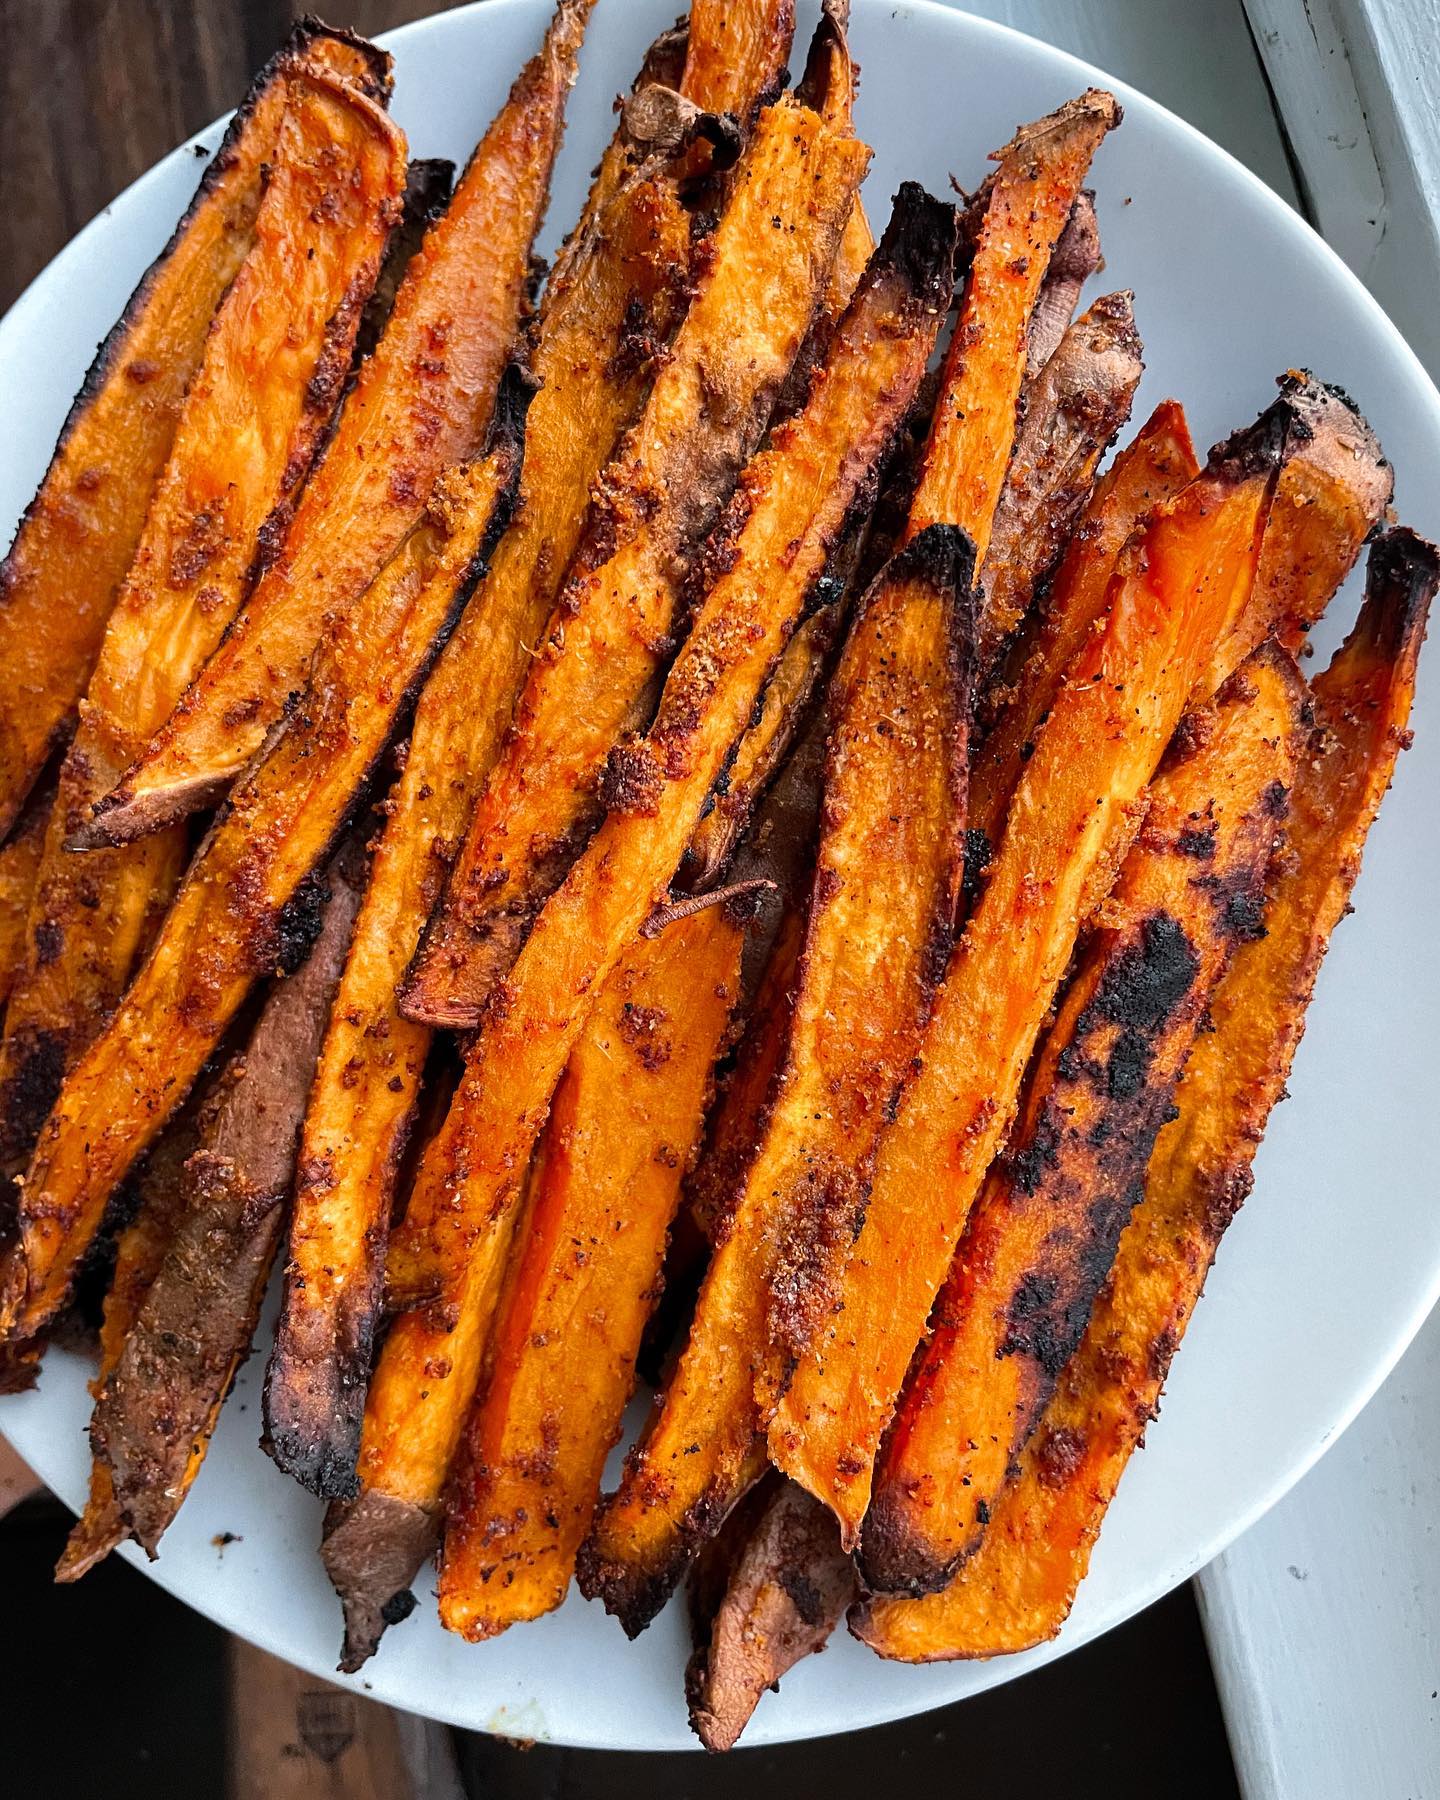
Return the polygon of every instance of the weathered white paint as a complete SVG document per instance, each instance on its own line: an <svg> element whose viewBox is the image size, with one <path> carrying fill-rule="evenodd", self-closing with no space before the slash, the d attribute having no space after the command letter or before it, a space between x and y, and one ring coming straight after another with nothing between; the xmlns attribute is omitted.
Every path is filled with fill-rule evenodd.
<svg viewBox="0 0 1440 1800"><path fill-rule="evenodd" d="M1434 1800L1440 1793L1440 1408L1440 1319L1435 1313L1377 1398L1310 1476L1198 1578L1199 1601L1245 1800Z"/></svg>
<svg viewBox="0 0 1440 1800"><path fill-rule="evenodd" d="M1165 105L1224 147L1294 204L1298 195L1241 0L957 0L965 11L1009 25L1088 60Z"/></svg>
<svg viewBox="0 0 1440 1800"><path fill-rule="evenodd" d="M1245 0L1302 176L1305 194L1319 227L1377 296L1435 377L1440 377L1440 312L1434 300L1440 253L1440 0Z"/></svg>
<svg viewBox="0 0 1440 1800"><path fill-rule="evenodd" d="M1248 14L1295 156L1304 201L1312 221L1361 279L1371 277L1385 232L1385 196L1379 167L1332 0L1246 0Z"/></svg>

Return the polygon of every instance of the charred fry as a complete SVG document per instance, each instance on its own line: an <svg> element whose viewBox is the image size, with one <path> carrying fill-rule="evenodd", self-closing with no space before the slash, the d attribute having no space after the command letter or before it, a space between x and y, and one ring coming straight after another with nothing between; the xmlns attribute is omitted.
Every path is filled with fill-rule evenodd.
<svg viewBox="0 0 1440 1800"><path fill-rule="evenodd" d="M1087 281L1104 267L1094 196L1090 190L1080 191L1052 255L1026 332L1026 388L1039 379L1073 320L1081 293Z"/></svg>
<svg viewBox="0 0 1440 1800"><path fill-rule="evenodd" d="M836 676L818 861L783 1069L757 1146L703 1284L686 1348L640 1443L631 1453L620 1488L602 1507L582 1567L582 1581L635 1635L669 1595L698 1543L718 1526L753 1476L753 1443L795 1361L804 1354L830 1304L830 1286L859 1225L874 1146L908 1065L949 947L961 876L969 683L973 643L972 552L959 534L932 527L889 563L864 600Z"/></svg>
<svg viewBox="0 0 1440 1800"><path fill-rule="evenodd" d="M593 0L559 0L544 46L523 70L406 275L375 354L364 363L315 478L308 484L278 554L214 655L111 792L94 807L97 841L124 843L216 801L255 753L286 701L303 687L311 655L322 631L356 599L416 523L440 471L475 452L482 440L521 316L533 240L544 214L568 96Z"/></svg>
<svg viewBox="0 0 1440 1800"><path fill-rule="evenodd" d="M912 188L902 190L895 219L827 352L825 370L804 410L752 464L745 481L743 518L666 685L650 734L619 746L609 779L610 815L535 924L505 985L506 1004L487 1017L446 1121L422 1163L399 1239L433 1269L436 1300L397 1319L384 1346L367 1405L355 1530L369 1535L371 1517L382 1513L395 1535L422 1546L475 1384L524 1166L595 993L665 890L711 789L853 505L863 499L919 380L952 279L954 213ZM383 1596L368 1578L342 1591L351 1621L376 1619ZM351 1656L366 1653L351 1631Z"/></svg>
<svg viewBox="0 0 1440 1800"><path fill-rule="evenodd" d="M130 1533L151 1556L194 1481L234 1374L247 1352L282 1227L293 1174L300 1119L327 1013L358 904L358 867L330 869L320 931L303 965L271 994L244 1053L229 1067L199 1148L183 1166L187 1201L180 1223L98 1396L90 1433L96 1457L109 1470L115 1505Z"/></svg>
<svg viewBox="0 0 1440 1800"><path fill-rule="evenodd" d="M164 1261L191 1197L183 1174L186 1161L198 1149L213 1089L202 1077L184 1108L152 1149L137 1180L136 1214L117 1235L115 1267L105 1298L99 1338L99 1365L89 1391L96 1398L116 1365L150 1287ZM126 1539L128 1529L115 1501L110 1469L103 1459L93 1457L86 1509L72 1529L54 1574L58 1583L78 1580Z"/></svg>
<svg viewBox="0 0 1440 1800"><path fill-rule="evenodd" d="M1314 687L1317 715L1312 754L1298 763L1286 829L1286 853L1272 876L1264 939L1241 945L1210 1003L1213 1030L1198 1037L1177 1094L1178 1116L1160 1134L1142 1202L1126 1229L1081 1347L1065 1372L976 1552L945 1591L919 1599L883 1596L858 1608L850 1620L857 1635L883 1655L914 1661L991 1655L1028 1648L1055 1635L1070 1609L1110 1500L1157 1407L1169 1366L1197 1303L1221 1236L1251 1188L1251 1163L1275 1103L1282 1097L1313 985L1332 931L1347 910L1364 843L1403 747L1427 610L1440 580L1440 555L1408 531L1385 535L1372 550L1367 598L1356 630Z"/></svg>
<svg viewBox="0 0 1440 1800"><path fill-rule="evenodd" d="M788 1482L775 1490L743 1538L720 1597L705 1622L685 1679L691 1724L708 1751L732 1749L764 1693L801 1659L822 1649L857 1592L853 1562L841 1547L833 1516L810 1495Z"/></svg>
<svg viewBox="0 0 1440 1800"><path fill-rule="evenodd" d="M990 880L956 949L895 1122L882 1141L865 1221L841 1281L836 1312L782 1400L768 1432L771 1460L834 1509L852 1545L869 1501L874 1455L976 1193L1013 1117L1021 1076L1073 948L1079 922L1107 891L1138 820L1135 811L1211 647L1248 601L1276 473L1289 451L1292 418L1285 399L1215 453L1205 474L1160 509L1123 555L1110 585L1106 621L1077 658L1020 781Z"/></svg>
<svg viewBox="0 0 1440 1800"><path fill-rule="evenodd" d="M1279 382L1305 434L1278 481L1252 603L1217 649L1199 685L1200 693L1210 693L1253 648L1271 634L1295 655L1358 558L1363 545L1383 520L1393 492L1393 472L1371 428L1347 394L1304 371L1291 371Z"/></svg>
<svg viewBox="0 0 1440 1800"><path fill-rule="evenodd" d="M1143 1189L1146 1168L1208 1000L1236 945L1263 932L1263 884L1294 770L1305 706L1303 683L1288 653L1272 645L1254 653L1221 692L1200 747L1164 769L1150 787L1145 825L1116 882L1031 1071L1017 1128L972 1212L925 1348L887 1436L862 1537L861 1567L872 1590L926 1592L942 1587L981 1538L1013 1460L1021 1453L1079 1341L1125 1225Z"/></svg>
<svg viewBox="0 0 1440 1800"><path fill-rule="evenodd" d="M678 921L628 954L611 977L560 1083L540 1150L515 1271L497 1328L488 1383L470 1419L451 1486L440 1579L441 1620L473 1640L558 1606L569 1585L578 1548L589 1528L606 1455L619 1432L645 1324L656 1297L666 1242L703 1115L710 1075L737 997L742 930L720 905Z"/></svg>
<svg viewBox="0 0 1440 1800"><path fill-rule="evenodd" d="M315 928L313 876L351 815L376 762L404 715L506 520L516 477L525 393L515 381L497 409L495 447L483 461L457 470L432 500L429 514L320 649L308 692L234 796L190 871L149 956L106 1029L70 1072L41 1137L21 1195L22 1250L4 1268L3 1329L16 1339L31 1335L53 1316L101 1222L111 1192L174 1112L257 977L298 960Z"/></svg>
<svg viewBox="0 0 1440 1800"><path fill-rule="evenodd" d="M421 1022L465 1029L476 1025L494 984L506 974L537 911L594 828L605 758L619 736L641 724L647 696L663 665L685 555L714 524L742 464L758 443L776 395L799 351L834 260L838 238L868 160L868 150L786 97L763 112L701 272L696 295L644 408L603 478L595 515L519 704L507 745L482 794L447 889L400 994L402 1011ZM723 408L705 397L724 392Z"/></svg>
<svg viewBox="0 0 1440 1800"><path fill-rule="evenodd" d="M256 77L168 244L144 277L97 355L65 423L53 460L0 569L0 664L8 674L0 702L0 839L9 831L34 781L71 726L100 649L112 605L137 549L154 490L172 451L186 393L204 354L214 313L254 246L267 166L274 160L293 74L307 65L330 71L383 104L390 89L390 57L364 41L307 20Z"/></svg>
<svg viewBox="0 0 1440 1800"><path fill-rule="evenodd" d="M1024 416L994 516L990 545L982 571L983 602L978 653L982 667L988 667L998 647L1026 615L1039 583L1050 572L1069 541L1078 515L1089 495L1101 457L1126 423L1143 368L1130 294L1102 296L1063 336L1051 359L1028 386Z"/></svg>
<svg viewBox="0 0 1440 1800"><path fill-rule="evenodd" d="M26 1156L66 1069L100 1029L144 950L179 878L187 843L183 833L169 833L136 848L77 857L66 847L85 826L89 809L175 702L242 602L257 557L262 563L324 436L347 371L361 309L371 290L405 178L404 141L386 115L347 82L308 68L291 76L276 164L256 221L255 242L214 320L202 364L187 397L135 559L118 598L87 693L83 722L65 759L27 930L26 957L11 994L0 1061L0 1151L14 1163Z"/></svg>

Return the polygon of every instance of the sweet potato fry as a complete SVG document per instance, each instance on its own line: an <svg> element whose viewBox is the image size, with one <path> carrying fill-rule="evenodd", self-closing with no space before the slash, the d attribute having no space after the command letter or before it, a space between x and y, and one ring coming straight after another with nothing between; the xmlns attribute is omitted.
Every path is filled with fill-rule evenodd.
<svg viewBox="0 0 1440 1800"><path fill-rule="evenodd" d="M814 1498L791 1483L782 1483L769 1498L736 1554L720 1599L706 1621L687 1671L686 1686L691 1725L708 1751L733 1749L761 1698L794 1664L822 1648L857 1593L854 1565L841 1546L834 1519Z"/></svg>
<svg viewBox="0 0 1440 1800"><path fill-rule="evenodd" d="M390 320L404 279L428 232L449 204L454 184L454 165L446 158L422 158L409 161L400 215L388 238L379 276L363 311L352 358L357 366L373 355Z"/></svg>
<svg viewBox="0 0 1440 1800"><path fill-rule="evenodd" d="M1354 565L1365 542L1383 521L1393 493L1393 471L1368 423L1345 391L1319 381L1307 371L1290 371L1279 383L1308 437L1288 461L1277 486L1251 605L1219 644L1198 688L1201 694L1212 692L1256 645L1273 635L1295 655Z"/></svg>
<svg viewBox="0 0 1440 1800"><path fill-rule="evenodd" d="M542 48L521 73L406 275L376 352L364 363L323 460L301 498L283 546L213 656L94 813L97 840L117 844L147 834L217 800L253 756L287 700L303 687L314 646L330 622L355 600L413 527L440 472L481 444L524 306L533 241L546 209L550 179L592 0L559 0Z"/></svg>
<svg viewBox="0 0 1440 1800"><path fill-rule="evenodd" d="M794 33L794 0L691 0L687 54L680 86L682 93L703 111L732 114L747 128L760 106L774 98L784 79Z"/></svg>
<svg viewBox="0 0 1440 1800"><path fill-rule="evenodd" d="M1426 613L1440 579L1440 558L1432 547L1403 531L1385 535L1372 550L1367 598L1356 631L1314 687L1318 716L1312 755L1299 763L1286 831L1288 852L1271 877L1266 937L1239 948L1210 1005L1214 1030L1198 1039L1178 1091L1178 1115L1160 1135L1141 1204L1122 1236L1110 1281L1098 1299L1089 1327L974 1554L945 1591L921 1599L881 1596L852 1613L852 1629L879 1654L911 1661L986 1656L1028 1648L1055 1635L1067 1616L1116 1487L1158 1404L1170 1363L1193 1313L1222 1234L1251 1188L1251 1163L1273 1107L1282 1098L1313 985L1331 933L1346 910L1366 837L1403 746Z"/></svg>
<svg viewBox="0 0 1440 1800"><path fill-rule="evenodd" d="M394 995L465 829L474 796L494 762L530 660L582 531L589 491L616 439L638 406L682 308L690 229L667 163L639 170L603 208L583 242L572 244L551 283L535 336L533 366L540 385L529 410L517 517L423 691L402 776L394 787L307 1113L281 1315L265 1387L266 1446L283 1469L326 1498L353 1497L362 1414L381 1302L385 1243L399 1164L414 1116L432 1032L401 1017Z"/></svg>
<svg viewBox="0 0 1440 1800"><path fill-rule="evenodd" d="M841 619L841 607L833 600L819 607L797 628L764 689L758 714L737 747L736 754L686 852L681 874L685 886L700 892L720 879L759 797L783 761L796 728L803 721L822 682Z"/></svg>
<svg viewBox="0 0 1440 1800"><path fill-rule="evenodd" d="M1150 786L1145 827L1121 870L1032 1068L1018 1125L977 1201L932 1321L931 1333L887 1436L861 1541L861 1569L873 1591L930 1592L942 1587L979 1542L1013 1462L1023 1450L1081 1336L1144 1182L1146 1168L1206 1005L1237 944L1263 931L1264 882L1301 743L1306 707L1304 684L1289 654L1272 643L1247 659L1206 714L1200 748L1182 725L1171 761Z"/></svg>
<svg viewBox="0 0 1440 1800"><path fill-rule="evenodd" d="M1079 924L1108 889L1137 822L1136 809L1212 645L1248 601L1275 476L1290 449L1292 416L1285 398L1215 453L1204 475L1159 509L1122 557L1111 583L1105 624L1082 648L1025 768L990 880L955 951L894 1125L882 1141L865 1222L841 1282L836 1315L797 1373L768 1430L771 1460L834 1509L852 1546L869 1500L874 1456L981 1181L1009 1127L1025 1066L1072 951Z"/></svg>
<svg viewBox="0 0 1440 1800"><path fill-rule="evenodd" d="M1078 515L1089 496L1100 459L1128 419L1143 367L1130 294L1102 296L1063 336L1051 359L1028 385L1023 419L995 512L989 549L983 565L979 657L982 668L989 668L998 648L1028 612L1039 583L1052 569L1069 541Z"/></svg>
<svg viewBox="0 0 1440 1800"><path fill-rule="evenodd" d="M1104 266L1094 194L1084 189L1077 196L1068 219L1053 252L1027 328L1026 351L1026 389L1039 379L1073 320L1085 283Z"/></svg>
<svg viewBox="0 0 1440 1800"><path fill-rule="evenodd" d="M183 1165L199 1146L213 1085L203 1079L149 1154L137 1179L135 1216L117 1235L115 1265L103 1305L97 1373L90 1383L91 1395L97 1397L116 1364L146 1296L166 1256L190 1198ZM85 1511L72 1529L56 1567L55 1580L63 1583L78 1580L127 1538L127 1527L116 1503L109 1464L93 1457L89 1493Z"/></svg>
<svg viewBox="0 0 1440 1800"><path fill-rule="evenodd" d="M297 960L314 928L313 877L353 810L377 760L403 717L506 520L516 475L525 394L512 382L496 410L495 447L483 461L457 470L432 497L429 514L320 649L307 695L238 789L194 863L152 950L105 1030L71 1071L43 1131L21 1195L22 1246L3 1267L1 1331L18 1340L34 1334L62 1304L79 1263L103 1220L110 1194L179 1105L257 977Z"/></svg>
<svg viewBox="0 0 1440 1800"><path fill-rule="evenodd" d="M620 121L592 175L590 187L580 215L555 255L546 289L547 295L570 282L573 260L593 238L597 220L635 169L636 161L653 147L636 135L634 109L639 96L650 86L679 91L688 53L689 23L683 18L661 32L646 50L626 104L622 107Z"/></svg>
<svg viewBox="0 0 1440 1800"><path fill-rule="evenodd" d="M704 1236L713 1243L722 1237L760 1137L785 1055L804 934L804 913L794 907L787 909L723 1091L708 1121L703 1151L687 1191L691 1211Z"/></svg>
<svg viewBox="0 0 1440 1800"><path fill-rule="evenodd" d="M838 240L868 159L868 150L788 97L762 112L709 253L701 258L696 295L643 410L603 478L592 522L520 701L505 749L478 802L463 848L401 992L402 1012L424 1023L467 1029L476 1025L496 981L504 977L538 910L594 828L605 758L619 735L640 725L669 642L685 557L716 521L742 465L758 444L777 393L801 347L833 263ZM723 407L706 398L724 392Z"/></svg>
<svg viewBox="0 0 1440 1800"><path fill-rule="evenodd" d="M1025 374L1027 329L1055 246L1064 229L1095 151L1122 115L1111 94L1092 89L1043 120L1027 126L993 160L999 165L992 176L959 318L947 354L935 416L907 526L910 536L937 522L959 526L971 540L982 565L988 550L991 525L1014 443L1017 404Z"/></svg>
<svg viewBox="0 0 1440 1800"><path fill-rule="evenodd" d="M784 1066L763 1132L702 1286L686 1348L614 1494L603 1503L582 1566L582 1582L634 1634L648 1623L680 1578L696 1547L725 1518L752 1472L752 1448L794 1363L805 1354L831 1303L831 1285L859 1226L873 1153L886 1117L916 1049L929 1002L948 955L961 873L973 620L973 555L959 534L931 528L888 564L863 601L835 678L819 852Z"/></svg>
<svg viewBox="0 0 1440 1800"><path fill-rule="evenodd" d="M306 20L255 78L168 244L144 277L100 349L66 420L53 459L0 570L0 663L7 675L0 701L0 839L10 830L31 786L70 730L95 663L113 602L135 554L155 487L170 456L186 393L204 353L213 315L254 244L266 168L274 160L293 73L304 64L327 69L384 102L390 88L390 58L372 45Z"/></svg>
<svg viewBox="0 0 1440 1800"><path fill-rule="evenodd" d="M33 789L19 815L10 836L0 848L0 1010L7 998L24 954L27 922L39 876L49 817L54 802L55 786L53 781ZM0 1231L9 1208L0 1201Z"/></svg>
<svg viewBox="0 0 1440 1800"><path fill-rule="evenodd" d="M1065 672L1101 619L1116 562L1127 541L1156 506L1172 498L1199 473L1182 407L1172 401L1162 402L1130 445L1120 452L1088 502L1041 611L1030 616L1009 655L1003 681L1008 698L990 732L982 740L972 772L968 825L975 864L984 867L998 843L1009 804L1040 728L1055 703Z"/></svg>
<svg viewBox="0 0 1440 1800"><path fill-rule="evenodd" d="M822 0L821 14L809 46L805 68L795 90L797 99L838 129L852 131L859 72L849 51L848 34L850 0ZM862 199L857 195L841 236L824 297L807 345L790 377L788 387L796 405L803 404L809 371L831 329L845 310L874 250L874 240ZM782 399L780 411L795 410Z"/></svg>
<svg viewBox="0 0 1440 1800"><path fill-rule="evenodd" d="M565 1071L540 1148L515 1273L496 1329L487 1384L471 1415L451 1482L439 1588L442 1623L473 1640L493 1636L518 1620L539 1616L560 1603L570 1583L577 1549L589 1529L606 1455L619 1433L645 1324L657 1297L666 1242L702 1121L711 1072L737 998L743 930L721 904L677 921L631 951L612 975Z"/></svg>
<svg viewBox="0 0 1440 1800"><path fill-rule="evenodd" d="M364 860L352 852L329 869L318 937L301 967L270 994L243 1054L227 1068L198 1147L183 1166L186 1207L97 1399L90 1432L97 1465L109 1471L114 1504L129 1534L154 1558L157 1542L182 1505L204 1458L219 1410L248 1349L285 1217L304 1102L358 903Z"/></svg>
<svg viewBox="0 0 1440 1800"><path fill-rule="evenodd" d="M601 985L665 892L712 785L749 718L762 685L853 506L864 499L924 369L952 278L954 213L910 187L898 199L895 219L832 342L806 408L750 466L744 488L745 512L669 678L650 734L617 746L608 780L611 814L537 921L505 985L506 1004L488 1015L443 1128L426 1152L398 1238L413 1266L429 1261L436 1300L395 1320L369 1393L359 1469L363 1493L337 1529L358 1536L365 1550L340 1570L351 1661L374 1648L355 1628L382 1618L402 1541L421 1557L480 1366L523 1169L548 1111L553 1092Z"/></svg>
<svg viewBox="0 0 1440 1800"><path fill-rule="evenodd" d="M119 594L89 686L83 721L65 759L27 929L26 956L11 993L0 1065L0 1154L13 1162L26 1156L66 1069L96 1034L117 1000L179 878L187 843L183 833L166 835L137 848L78 858L67 848L96 800L171 708L242 602L256 559L264 560L275 523L283 519L324 437L346 375L361 309L373 285L405 179L404 138L383 113L348 82L308 67L292 74L275 165L255 224L255 243L215 317L200 369L188 393L134 562Z"/></svg>
<svg viewBox="0 0 1440 1800"><path fill-rule="evenodd" d="M761 796L781 767L798 732L802 729L831 664L832 652L849 614L844 602L865 534L859 527L839 549L819 586L811 615L797 628L766 685L758 714L745 734L686 853L679 881L689 890L700 891L717 883ZM864 204L857 195L840 241L824 300L776 409L782 417L804 404L811 375L830 334L848 304L875 247ZM847 42L848 0L824 0L798 95L830 122L849 128L859 78Z"/></svg>
<svg viewBox="0 0 1440 1800"><path fill-rule="evenodd" d="M703 1149L687 1188L687 1205L702 1236L712 1244L723 1236L762 1131L786 1051L804 941L805 897L812 880L827 737L824 718L817 717L791 755L761 806L737 856L735 873L744 881L759 880L769 885L756 896L741 973L745 1026L707 1123Z"/></svg>

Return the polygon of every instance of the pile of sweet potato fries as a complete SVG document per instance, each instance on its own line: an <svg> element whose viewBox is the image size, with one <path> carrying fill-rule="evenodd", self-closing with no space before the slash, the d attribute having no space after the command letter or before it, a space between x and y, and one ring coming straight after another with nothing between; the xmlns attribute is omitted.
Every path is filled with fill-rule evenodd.
<svg viewBox="0 0 1440 1800"><path fill-rule="evenodd" d="M91 1498L58 1570L72 1580L128 1536L152 1553L194 1481L279 1256L284 1294L265 1379L264 1449L329 1506L321 1555L344 1606L344 1669L368 1658L436 1551L443 1624L475 1640L556 1608L575 1579L634 1635L692 1578L691 1718L708 1747L731 1745L765 1689L841 1621L881 1655L915 1661L1014 1652L1058 1631L1249 1174L1399 750L1440 556L1390 519L1391 469L1352 401L1306 372L1200 465L1180 405L1166 401L1112 459L1143 368L1131 294L1078 299L1102 263L1089 171L1121 109L1093 89L1019 132L959 208L907 183L873 240L843 3L831 0L793 88L791 0L700 0L647 54L573 232L538 290L532 253L593 0L558 0L545 40L463 170L407 161L382 51L311 21L261 71L175 233L102 348L0 574L0 1161L0 1374L11 1389L33 1382L47 1341L98 1325ZM1345 647L1308 682L1295 657L1368 541L1368 593ZM661 1370L652 1411L612 1493L600 1488L640 1368Z"/></svg>

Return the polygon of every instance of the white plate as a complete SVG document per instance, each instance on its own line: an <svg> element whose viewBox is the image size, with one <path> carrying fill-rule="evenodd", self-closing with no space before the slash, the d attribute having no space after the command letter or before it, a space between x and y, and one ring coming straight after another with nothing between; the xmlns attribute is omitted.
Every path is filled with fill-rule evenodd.
<svg viewBox="0 0 1440 1800"><path fill-rule="evenodd" d="M1440 999L1434 896L1440 889L1440 724L1433 683L1417 709L1418 738L1373 835L1356 904L1325 969L1291 1087L1258 1161L1255 1195L1230 1233L1149 1443L1124 1482L1072 1619L1055 1646L986 1664L909 1668L880 1662L843 1634L763 1701L745 1740L751 1745L840 1731L921 1711L1012 1678L1114 1626L1192 1574L1281 1496L1357 1413L1401 1353L1440 1291L1440 1112L1434 1030ZM866 194L877 224L902 177L945 193L950 172L971 186L1012 129L1095 81L1119 92L1128 116L1095 163L1109 287L1132 286L1148 365L1134 420L1167 394L1183 399L1202 447L1253 417L1286 367L1305 364L1356 394L1396 464L1399 514L1428 535L1440 535L1440 398L1394 329L1327 247L1257 179L1187 125L1084 64L1006 29L933 5L857 0L852 38L864 72L858 126L877 151ZM430 1603L390 1634L358 1684L394 1705L478 1729L591 1747L691 1747L681 1691L687 1637L678 1605L632 1646L598 1608L573 1597L559 1613L476 1648L442 1632ZM227 1628L320 1675L334 1671L339 1612L315 1553L321 1509L258 1451L258 1357L227 1408L205 1469L151 1572L163 1586ZM15 520L33 490L92 351L182 209L199 171L187 145L139 180L57 258L0 324L0 391L8 395L0 525ZM416 153L464 159L541 35L549 0L491 0L393 33L398 72L394 109ZM677 12L677 0L602 0L592 25L555 186L550 243L568 226L643 45ZM70 1505L82 1502L87 1478L85 1368L53 1352L39 1392L0 1402L0 1423L18 1450ZM1323 655L1354 613L1354 583L1320 636ZM815 9L802 5L796 65Z"/></svg>

